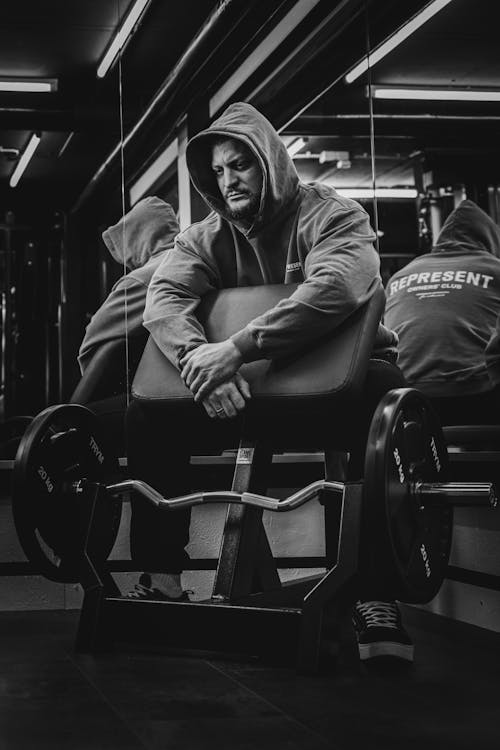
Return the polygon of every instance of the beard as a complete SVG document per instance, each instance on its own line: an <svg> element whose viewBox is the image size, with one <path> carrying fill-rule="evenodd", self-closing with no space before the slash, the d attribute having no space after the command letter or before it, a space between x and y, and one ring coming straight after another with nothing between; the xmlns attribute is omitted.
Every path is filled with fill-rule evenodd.
<svg viewBox="0 0 500 750"><path fill-rule="evenodd" d="M253 219L257 215L260 203L260 194L247 194L249 200L244 206L232 208L226 201L227 212L230 218L236 221L243 221L252 223Z"/></svg>

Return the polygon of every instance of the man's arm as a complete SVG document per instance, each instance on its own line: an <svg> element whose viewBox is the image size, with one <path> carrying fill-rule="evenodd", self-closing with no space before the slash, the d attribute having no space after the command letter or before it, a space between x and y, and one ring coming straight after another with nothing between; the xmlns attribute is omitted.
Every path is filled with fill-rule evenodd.
<svg viewBox="0 0 500 750"><path fill-rule="evenodd" d="M493 387L496 387L500 385L500 314L496 321L496 329L492 334L485 350L485 358L488 375Z"/></svg>
<svg viewBox="0 0 500 750"><path fill-rule="evenodd" d="M132 336L136 335L142 331L143 314L146 296L146 287L138 281L124 277L115 286L104 302L92 317L87 327L78 355L78 361L82 375L96 351L102 344L118 339L123 338L127 335Z"/></svg>
<svg viewBox="0 0 500 750"><path fill-rule="evenodd" d="M177 368L181 369L185 358L189 352L201 352L217 345L208 344L203 328L194 314L202 296L220 286L220 281L217 269L186 244L177 238L175 246L156 271L149 286L143 324L150 332L158 347ZM239 364L229 367L227 354L218 358L219 364L216 386L205 391L203 398L198 399L211 418L231 418L244 408L246 400L251 396L248 382L236 371L242 361L240 353L230 341L226 342L237 356ZM189 383L184 379L189 388Z"/></svg>
<svg viewBox="0 0 500 750"><path fill-rule="evenodd" d="M244 329L232 336L232 340L241 352L245 363L262 358L273 359L295 353L315 339L319 338L336 328L371 297L379 281L379 258L373 246L375 236L365 211L355 203L343 206L324 221L305 260L305 280L290 297L279 302L274 308L250 322Z"/></svg>
<svg viewBox="0 0 500 750"><path fill-rule="evenodd" d="M224 378L227 378L238 369L242 362L282 357L295 352L334 329L370 298L379 281L379 259L373 245L375 237L366 212L354 203L343 202L342 206L325 219L305 261L305 280L290 297L282 301L269 311L253 320L243 329L221 344L207 344L187 353L181 360L182 376L199 401Z"/></svg>
<svg viewBox="0 0 500 750"><path fill-rule="evenodd" d="M144 318L144 326L148 329L157 345L174 366L180 369L180 360L184 354L207 341L203 328L195 316L195 311L201 298L210 291L220 287L217 269L180 239L177 238L174 247L166 256L154 274L148 289Z"/></svg>

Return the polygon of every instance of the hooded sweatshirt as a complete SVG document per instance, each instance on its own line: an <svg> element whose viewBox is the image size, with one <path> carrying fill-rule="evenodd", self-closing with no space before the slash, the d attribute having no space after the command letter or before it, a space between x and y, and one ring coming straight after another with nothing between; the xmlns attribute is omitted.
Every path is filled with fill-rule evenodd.
<svg viewBox="0 0 500 750"><path fill-rule="evenodd" d="M387 300L385 323L395 331L399 338L399 354L398 363L409 383L432 397L479 394L491 389L485 362L485 348L495 327L495 323L500 310L500 228L471 200L464 200L448 217L431 252L415 259L391 278L387 286Z"/></svg>
<svg viewBox="0 0 500 750"><path fill-rule="evenodd" d="M192 183L213 211L203 220L189 227L177 237L174 248L164 259L154 275L148 293L144 322L161 350L177 368L183 353L206 342L205 333L193 314L200 300L208 291L231 287L299 283L296 291L265 314L257 317L232 337L245 362L264 358L273 359L293 353L310 341L331 331L370 298L379 283L379 259L373 245L374 237L366 212L354 201L343 198L332 188L318 183L308 184L301 182L285 146L270 122L246 102L232 105L207 129L196 135L188 144L186 156ZM250 227L235 221L228 212L211 168L213 136L236 139L244 143L253 153L262 172L262 186L259 208ZM377 341L378 352L395 354L396 338L381 326Z"/></svg>
<svg viewBox="0 0 500 750"><path fill-rule="evenodd" d="M130 272L122 276L114 285L108 297L94 315L88 325L79 352L78 361L83 374L97 348L106 342L130 336L144 335L143 318L147 289L152 276L168 250L172 249L175 236L179 231L178 223L172 207L157 197L147 197L139 202L116 224L105 230L102 236L105 244L113 258L123 266L127 267Z"/></svg>

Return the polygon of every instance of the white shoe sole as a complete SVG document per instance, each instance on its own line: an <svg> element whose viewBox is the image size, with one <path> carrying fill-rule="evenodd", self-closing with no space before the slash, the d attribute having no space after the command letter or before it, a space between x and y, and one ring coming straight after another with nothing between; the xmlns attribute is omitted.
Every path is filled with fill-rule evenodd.
<svg viewBox="0 0 500 750"><path fill-rule="evenodd" d="M396 642L385 641L366 644L358 644L359 656L362 661L379 657L391 657L413 662L414 654L414 646L410 644L403 644Z"/></svg>

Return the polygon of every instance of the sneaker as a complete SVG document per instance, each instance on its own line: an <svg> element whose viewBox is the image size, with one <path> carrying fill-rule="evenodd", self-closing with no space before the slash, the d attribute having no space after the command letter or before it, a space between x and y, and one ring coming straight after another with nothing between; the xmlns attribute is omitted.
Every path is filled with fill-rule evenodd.
<svg viewBox="0 0 500 750"><path fill-rule="evenodd" d="M166 601L174 601L176 602L189 601L188 591L183 591L179 597L171 597L159 589L151 586L151 578L149 574L143 573L140 577L138 582L132 591L125 595L125 598L139 600Z"/></svg>
<svg viewBox="0 0 500 750"><path fill-rule="evenodd" d="M399 610L395 602L370 601L364 602L357 601L353 614L353 623L357 636L360 659L365 660L378 657L392 657L412 662L414 649L412 641L403 627Z"/></svg>

